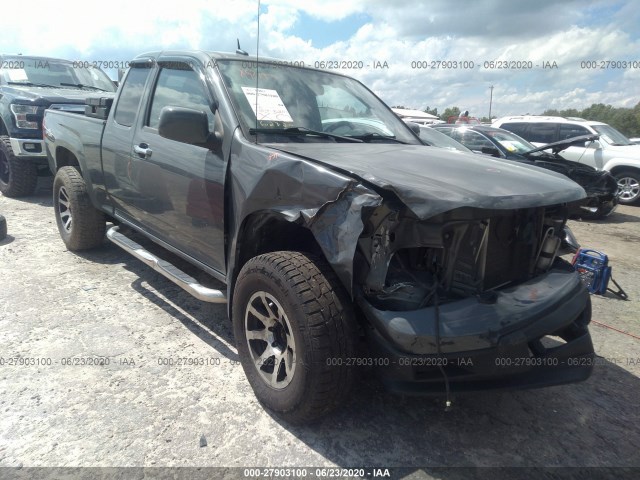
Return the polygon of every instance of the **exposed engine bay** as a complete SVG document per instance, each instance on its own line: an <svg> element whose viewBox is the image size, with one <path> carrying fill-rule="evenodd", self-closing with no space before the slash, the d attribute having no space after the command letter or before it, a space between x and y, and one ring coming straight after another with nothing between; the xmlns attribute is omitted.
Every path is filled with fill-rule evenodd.
<svg viewBox="0 0 640 480"><path fill-rule="evenodd" d="M476 295L481 303L495 303L495 291L506 286L521 283L549 270L556 260L564 233L563 229L568 216L568 207L562 206L509 210L489 210L462 208L441 214L426 221L417 220L399 210L394 210L383 204L370 216L360 239L356 265L355 278L367 300L379 309L401 311L427 307L437 303L441 304Z"/></svg>

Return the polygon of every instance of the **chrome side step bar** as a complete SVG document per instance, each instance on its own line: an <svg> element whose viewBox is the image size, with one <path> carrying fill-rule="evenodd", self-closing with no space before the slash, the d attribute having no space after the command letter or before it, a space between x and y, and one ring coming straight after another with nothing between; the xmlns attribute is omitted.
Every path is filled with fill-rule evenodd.
<svg viewBox="0 0 640 480"><path fill-rule="evenodd" d="M119 226L113 226L108 230L106 235L109 240L152 268L198 299L210 303L227 303L226 295L220 290L208 288L202 285L195 279L168 262L157 257L145 249L140 245L119 232Z"/></svg>

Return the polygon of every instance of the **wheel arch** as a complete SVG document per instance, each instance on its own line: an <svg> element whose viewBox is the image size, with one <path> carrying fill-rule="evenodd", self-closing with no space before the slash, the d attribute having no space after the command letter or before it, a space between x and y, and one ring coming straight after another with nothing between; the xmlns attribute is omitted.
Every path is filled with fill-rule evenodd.
<svg viewBox="0 0 640 480"><path fill-rule="evenodd" d="M633 171L640 175L640 167L625 165L616 165L610 169L610 173L615 177L617 173L619 173L623 171Z"/></svg>
<svg viewBox="0 0 640 480"><path fill-rule="evenodd" d="M236 245L228 276L228 307L229 319L232 314L233 293L236 280L241 269L251 258L262 254L280 251L295 251L313 254L327 260L312 232L304 226L287 219L282 212L272 211L258 211L246 216L238 230Z"/></svg>
<svg viewBox="0 0 640 480"><path fill-rule="evenodd" d="M4 119L3 120L0 116L0 136L8 136L9 134L9 132L5 124Z"/></svg>
<svg viewBox="0 0 640 480"><path fill-rule="evenodd" d="M75 154L65 147L58 146L55 151L55 165L56 171L54 174L62 167L67 166L75 167L81 174L83 174L81 166L79 161Z"/></svg>

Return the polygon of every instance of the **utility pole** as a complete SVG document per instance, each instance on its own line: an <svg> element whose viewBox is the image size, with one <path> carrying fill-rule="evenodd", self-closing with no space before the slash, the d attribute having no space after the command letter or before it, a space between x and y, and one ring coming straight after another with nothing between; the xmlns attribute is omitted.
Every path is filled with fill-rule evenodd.
<svg viewBox="0 0 640 480"><path fill-rule="evenodd" d="M494 87L492 84L490 87L490 98L489 115L489 122L491 123L492 105L492 96Z"/></svg>

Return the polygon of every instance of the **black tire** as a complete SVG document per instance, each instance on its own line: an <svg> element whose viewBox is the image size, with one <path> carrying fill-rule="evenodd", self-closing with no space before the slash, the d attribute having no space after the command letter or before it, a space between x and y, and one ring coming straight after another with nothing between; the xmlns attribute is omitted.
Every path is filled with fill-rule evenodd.
<svg viewBox="0 0 640 480"><path fill-rule="evenodd" d="M0 191L5 196L14 198L25 196L32 194L36 187L38 179L38 173L36 167L29 158L19 158L15 156L8 136L0 136Z"/></svg>
<svg viewBox="0 0 640 480"><path fill-rule="evenodd" d="M78 251L93 248L102 244L105 235L106 223L104 214L95 208L92 204L86 189L86 185L80 173L73 167L66 166L59 169L55 177L53 187L53 200L57 226L63 241L70 251Z"/></svg>
<svg viewBox="0 0 640 480"><path fill-rule="evenodd" d="M632 170L625 170L616 173L615 176L618 183L618 191L619 195L618 199L620 204L629 205L640 203L640 171Z"/></svg>
<svg viewBox="0 0 640 480"><path fill-rule="evenodd" d="M0 215L0 241L4 240L6 238L7 234L7 223L5 217L2 215Z"/></svg>
<svg viewBox="0 0 640 480"><path fill-rule="evenodd" d="M347 361L355 356L357 331L352 304L334 273L324 260L300 252L274 252L255 257L247 262L240 272L234 291L232 317L238 353L247 378L258 400L285 420L295 424L309 423L325 415L345 401L355 380L355 369ZM254 336L269 335L267 325L248 309L251 304L258 311L277 313L279 318L271 331L271 344ZM270 350L284 352L281 359L267 358L269 345L277 347ZM251 341L247 341L247 330L255 332ZM263 329L248 329L257 324L263 325ZM277 376L272 375L277 361ZM259 355L262 361L253 361ZM264 348L263 354L258 353Z"/></svg>

